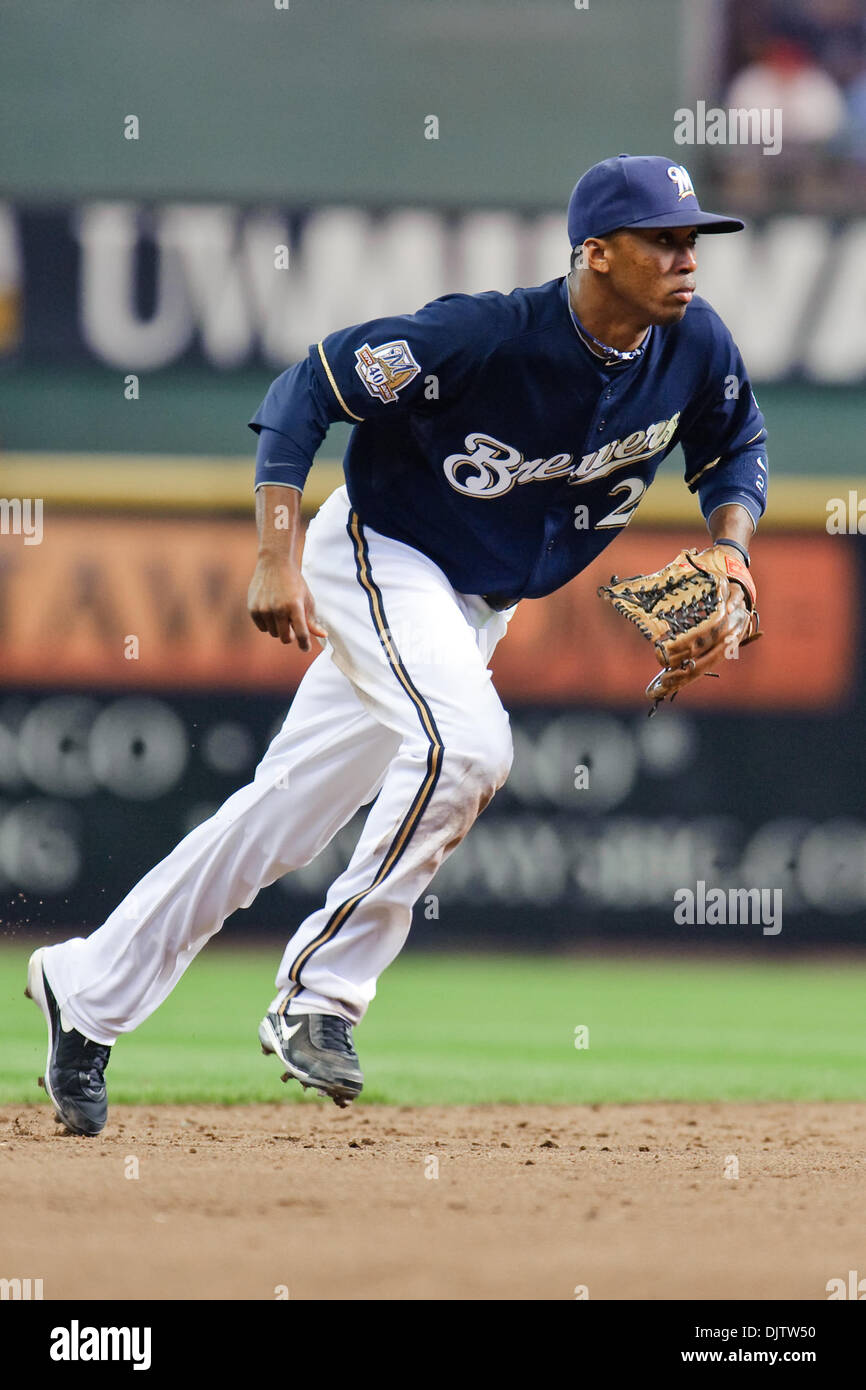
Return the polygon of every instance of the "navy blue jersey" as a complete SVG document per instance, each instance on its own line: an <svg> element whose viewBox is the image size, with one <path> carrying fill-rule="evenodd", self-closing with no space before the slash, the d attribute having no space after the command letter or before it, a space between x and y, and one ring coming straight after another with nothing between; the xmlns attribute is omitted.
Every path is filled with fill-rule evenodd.
<svg viewBox="0 0 866 1390"><path fill-rule="evenodd" d="M562 586L585 568L630 520L664 457L680 442L686 459L685 483L698 494L705 517L721 504L739 502L758 520L765 507L767 478L764 423L735 342L712 306L696 296L677 325L652 328L635 360L606 365L580 336L569 309L567 279L561 278L535 288L442 297L412 315L378 319L333 333L273 383L250 424L260 435L255 484L280 483L301 488L330 421L354 422L344 461L347 490L363 524L416 548L436 562L459 592L538 598Z"/></svg>

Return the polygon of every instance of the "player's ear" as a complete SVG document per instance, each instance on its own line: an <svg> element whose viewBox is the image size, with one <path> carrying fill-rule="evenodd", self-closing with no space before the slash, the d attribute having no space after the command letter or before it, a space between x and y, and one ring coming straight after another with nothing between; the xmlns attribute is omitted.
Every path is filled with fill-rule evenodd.
<svg viewBox="0 0 866 1390"><path fill-rule="evenodd" d="M607 257L606 240L599 238L588 238L583 244L582 268L598 271L600 273L608 273L610 268Z"/></svg>

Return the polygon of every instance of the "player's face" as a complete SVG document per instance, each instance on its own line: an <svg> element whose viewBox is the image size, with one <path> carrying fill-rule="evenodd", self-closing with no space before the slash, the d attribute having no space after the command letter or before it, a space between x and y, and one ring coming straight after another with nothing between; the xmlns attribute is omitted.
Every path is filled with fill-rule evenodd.
<svg viewBox="0 0 866 1390"><path fill-rule="evenodd" d="M692 227L679 228L623 229L607 242L607 257L609 268L608 289L647 324L668 325L682 320L695 289L697 228Z"/></svg>

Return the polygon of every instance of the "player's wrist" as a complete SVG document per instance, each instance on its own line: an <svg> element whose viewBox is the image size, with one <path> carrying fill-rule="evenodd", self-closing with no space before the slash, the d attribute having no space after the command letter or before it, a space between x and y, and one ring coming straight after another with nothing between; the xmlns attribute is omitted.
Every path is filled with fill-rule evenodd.
<svg viewBox="0 0 866 1390"><path fill-rule="evenodd" d="M747 568L750 568L750 555L748 550L741 542L729 537L715 537L713 541L714 545L724 545L732 548L739 553Z"/></svg>
<svg viewBox="0 0 866 1390"><path fill-rule="evenodd" d="M258 562L267 565L275 565L288 568L293 571L300 570L300 565L293 546L280 542L272 543L264 540L259 546L257 554Z"/></svg>

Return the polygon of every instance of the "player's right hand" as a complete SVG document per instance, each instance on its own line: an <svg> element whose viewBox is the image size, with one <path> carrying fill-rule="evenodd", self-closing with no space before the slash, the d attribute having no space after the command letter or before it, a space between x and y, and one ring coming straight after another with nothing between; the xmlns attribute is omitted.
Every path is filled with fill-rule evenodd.
<svg viewBox="0 0 866 1390"><path fill-rule="evenodd" d="M248 610L253 621L259 629L287 644L296 640L301 650L307 653L312 647L311 636L326 638L328 634L316 619L314 600L299 568L285 558L264 553L260 554L248 593Z"/></svg>

